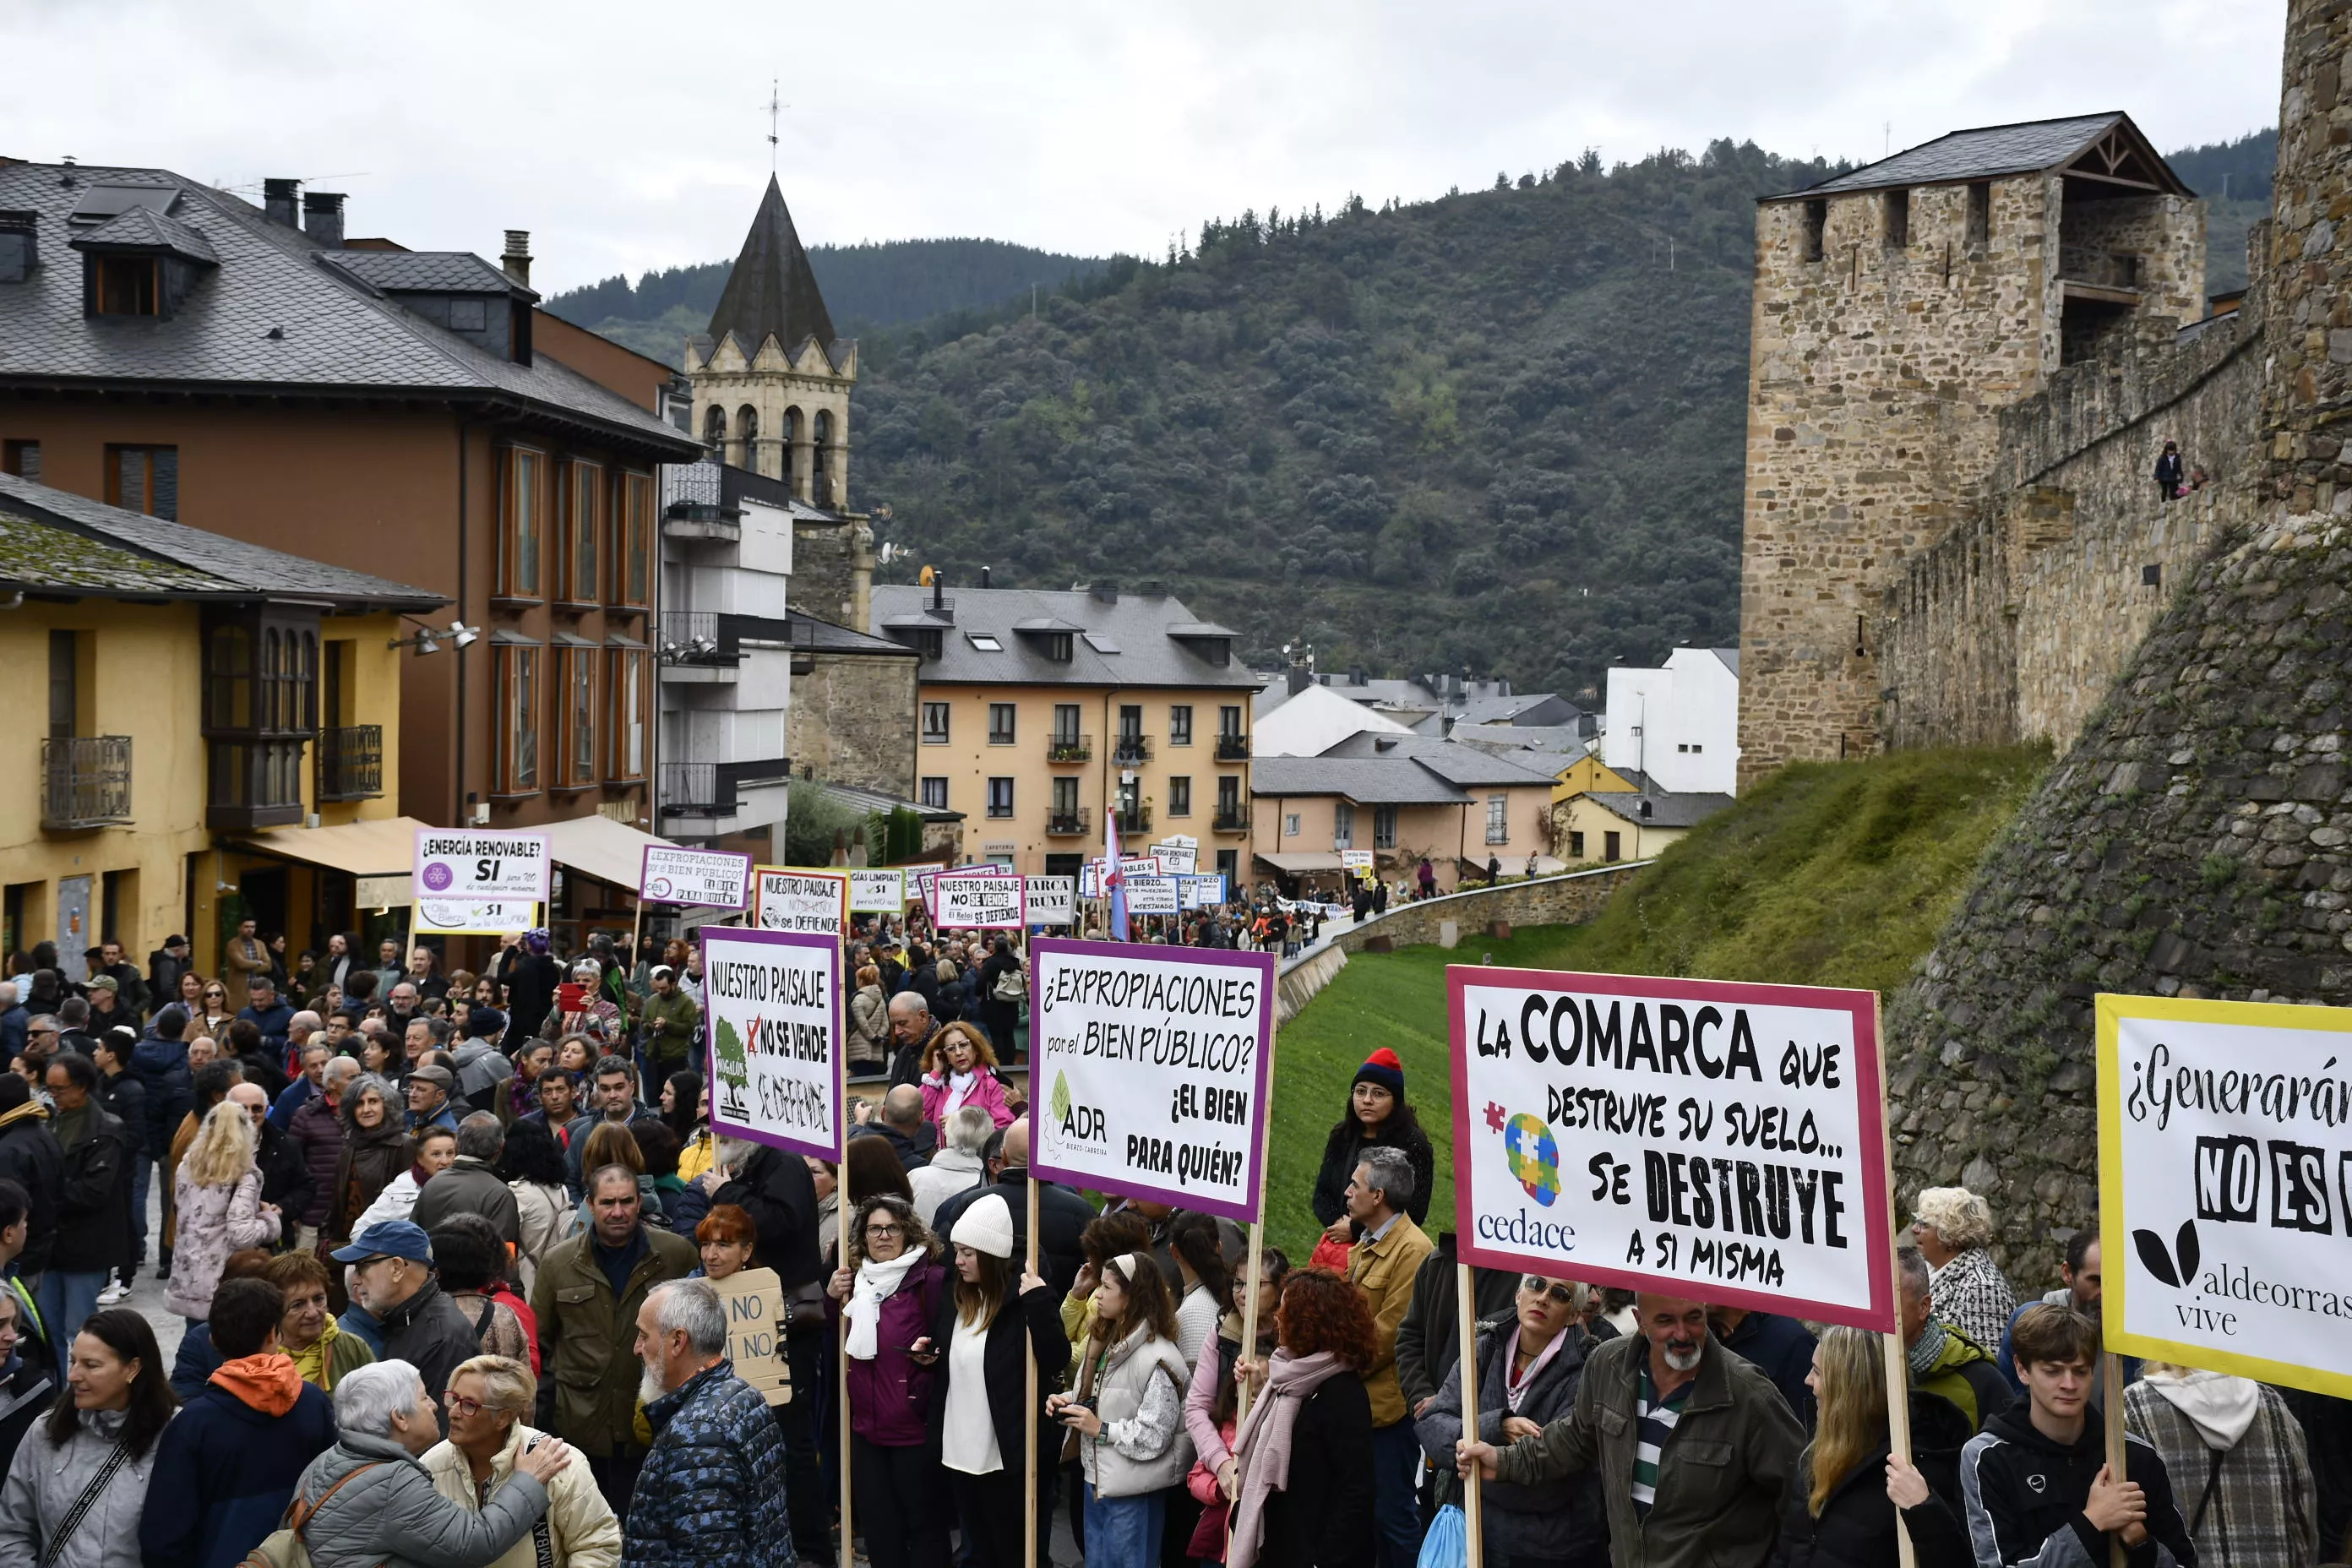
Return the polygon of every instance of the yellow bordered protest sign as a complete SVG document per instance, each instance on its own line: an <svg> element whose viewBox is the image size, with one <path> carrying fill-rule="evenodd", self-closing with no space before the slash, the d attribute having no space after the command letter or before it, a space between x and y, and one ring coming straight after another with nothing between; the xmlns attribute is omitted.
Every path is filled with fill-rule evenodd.
<svg viewBox="0 0 2352 1568"><path fill-rule="evenodd" d="M2352 1009L2103 994L2096 997L2104 1337L2109 1350L2352 1397Z"/></svg>

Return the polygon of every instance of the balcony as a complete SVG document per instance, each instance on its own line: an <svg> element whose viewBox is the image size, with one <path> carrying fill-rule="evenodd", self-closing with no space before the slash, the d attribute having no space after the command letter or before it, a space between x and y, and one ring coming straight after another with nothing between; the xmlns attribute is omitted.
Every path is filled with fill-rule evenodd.
<svg viewBox="0 0 2352 1568"><path fill-rule="evenodd" d="M1220 805L1213 819L1213 832L1245 834L1251 830L1251 812L1245 805L1230 807Z"/></svg>
<svg viewBox="0 0 2352 1568"><path fill-rule="evenodd" d="M1119 808L1115 814L1120 833L1127 837L1150 832L1152 813L1149 806L1138 805Z"/></svg>
<svg viewBox="0 0 2352 1568"><path fill-rule="evenodd" d="M1246 735L1222 733L1216 739L1215 759L1220 762L1247 762L1250 756L1249 742Z"/></svg>
<svg viewBox="0 0 2352 1568"><path fill-rule="evenodd" d="M315 760L315 798L320 802L339 802L377 798L383 795L383 730L380 724L326 728L320 731Z"/></svg>
<svg viewBox="0 0 2352 1568"><path fill-rule="evenodd" d="M41 756L43 775L42 827L53 831L72 831L128 823L131 819L131 737L100 736L43 740Z"/></svg>
<svg viewBox="0 0 2352 1568"><path fill-rule="evenodd" d="M1146 735L1123 733L1117 738L1112 753L1112 763L1120 765L1131 765L1149 761L1152 755L1151 740Z"/></svg>
<svg viewBox="0 0 2352 1568"><path fill-rule="evenodd" d="M1081 807L1075 810L1066 811L1056 810L1049 814L1045 832L1050 837L1087 837L1091 831L1091 808Z"/></svg>
<svg viewBox="0 0 2352 1568"><path fill-rule="evenodd" d="M1092 756L1092 739L1090 735L1056 735L1048 741L1048 761L1052 763L1082 763L1089 762Z"/></svg>
<svg viewBox="0 0 2352 1568"><path fill-rule="evenodd" d="M788 758L695 763L665 763L659 770L658 807L663 818L727 818L741 809L740 792L749 784L786 781L792 774Z"/></svg>

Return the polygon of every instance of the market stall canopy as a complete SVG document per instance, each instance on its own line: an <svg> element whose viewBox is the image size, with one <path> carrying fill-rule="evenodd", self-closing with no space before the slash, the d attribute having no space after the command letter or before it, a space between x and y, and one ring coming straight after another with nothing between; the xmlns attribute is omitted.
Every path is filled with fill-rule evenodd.
<svg viewBox="0 0 2352 1568"><path fill-rule="evenodd" d="M410 816L398 816L317 827L294 826L256 831L237 836L239 844L265 854L345 872L356 879L355 903L362 909L378 910L405 906L412 901L411 881L416 833L431 826Z"/></svg>
<svg viewBox="0 0 2352 1568"><path fill-rule="evenodd" d="M1254 859L1286 875L1322 871L1336 871L1343 868L1343 863L1338 852L1316 852L1257 853Z"/></svg>
<svg viewBox="0 0 2352 1568"><path fill-rule="evenodd" d="M634 893L638 890L644 847L648 845L671 847L673 842L599 814L544 825L538 830L546 833L552 859L574 871Z"/></svg>

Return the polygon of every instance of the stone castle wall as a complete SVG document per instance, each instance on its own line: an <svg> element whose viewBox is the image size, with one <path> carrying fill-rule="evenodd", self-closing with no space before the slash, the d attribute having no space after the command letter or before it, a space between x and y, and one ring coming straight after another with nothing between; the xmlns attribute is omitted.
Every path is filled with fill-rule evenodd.
<svg viewBox="0 0 2352 1568"><path fill-rule="evenodd" d="M786 750L795 767L826 782L872 789L909 800L915 798L919 660L877 654L796 654Z"/></svg>

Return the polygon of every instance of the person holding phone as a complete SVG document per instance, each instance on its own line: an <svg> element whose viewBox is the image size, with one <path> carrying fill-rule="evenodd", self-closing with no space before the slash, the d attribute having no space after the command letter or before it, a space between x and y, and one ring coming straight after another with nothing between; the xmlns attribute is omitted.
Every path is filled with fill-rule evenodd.
<svg viewBox="0 0 2352 1568"><path fill-rule="evenodd" d="M1140 1249L1109 1259L1097 1288L1094 1333L1088 1342L1087 1375L1080 1394L1050 1395L1045 1405L1057 1421L1075 1433L1085 1481L1086 1553L1088 1568L1148 1568L1159 1559L1165 1520L1165 1492L1182 1481L1193 1460L1192 1444L1181 1428L1182 1391L1191 1375L1178 1344L1175 1303L1153 1256Z"/></svg>
<svg viewBox="0 0 2352 1568"><path fill-rule="evenodd" d="M583 958L572 966L570 979L555 986L553 1004L536 1032L536 1037L556 1042L570 1035L582 1035L604 1047L616 1048L625 1041L625 1023L619 1005L604 993L602 963L593 958Z"/></svg>
<svg viewBox="0 0 2352 1568"><path fill-rule="evenodd" d="M874 1568L942 1568L948 1560L950 1515L939 1460L931 1449L929 1419L938 1360L929 1350L931 1321L950 1290L949 1276L930 1232L906 1199L886 1193L859 1204L851 1226L848 1257L828 1280L825 1309L829 1323L846 1319L847 1385L851 1419L850 1472L856 1514Z"/></svg>
<svg viewBox="0 0 2352 1568"><path fill-rule="evenodd" d="M1034 1353L1041 1389L1057 1380L1068 1364L1070 1347L1060 1325L1053 1289L1025 1268L1016 1278L1010 1267L1015 1238L1011 1208L1003 1194L990 1191L968 1205L950 1234L958 1285L952 1293L943 1293L929 1335L909 1346L909 1359L937 1365L930 1411L964 1539L976 1568L1025 1568L1022 1453L1028 1423L1026 1354ZM1038 1473L1043 1477L1066 1429L1048 1420L1039 1422Z"/></svg>

